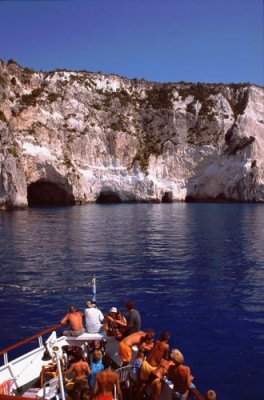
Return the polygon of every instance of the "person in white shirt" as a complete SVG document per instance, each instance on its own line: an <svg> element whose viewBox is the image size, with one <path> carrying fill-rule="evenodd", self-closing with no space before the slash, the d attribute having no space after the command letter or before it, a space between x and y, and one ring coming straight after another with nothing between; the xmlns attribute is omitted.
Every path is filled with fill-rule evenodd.
<svg viewBox="0 0 264 400"><path fill-rule="evenodd" d="M84 312L85 326L87 332L90 333L101 333L103 329L103 325L104 317L103 313L97 308L96 307L95 303L89 301L86 303L86 307Z"/></svg>

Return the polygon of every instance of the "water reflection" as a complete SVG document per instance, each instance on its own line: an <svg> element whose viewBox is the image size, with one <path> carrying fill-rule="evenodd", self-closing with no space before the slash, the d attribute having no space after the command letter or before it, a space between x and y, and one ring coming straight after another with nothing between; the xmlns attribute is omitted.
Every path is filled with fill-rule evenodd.
<svg viewBox="0 0 264 400"><path fill-rule="evenodd" d="M171 343L183 349L187 360L199 379L200 389L207 389L208 382L218 388L219 395L227 400L235 398L247 399L252 387L256 388L256 394L261 393L259 385L263 351L263 313L264 309L263 290L264 262L263 235L264 217L261 205L203 204L151 204L91 205L82 207L38 209L0 214L0 280L33 287L55 289L49 295L7 291L0 298L0 315L7 315L0 334L1 342L7 345L28 335L35 331L56 323L64 313L68 304L74 302L79 308L83 307L90 294L87 289L72 289L77 285L88 282L95 273L98 279L98 296L100 307L106 311L111 306L123 307L124 299L131 298L141 311L145 328L152 325L159 333L162 328L170 328L172 334ZM238 376L244 384L238 389L235 384ZM223 349L227 357L226 363L222 363ZM252 375L248 378L248 369ZM62 286L66 289L57 291Z"/></svg>

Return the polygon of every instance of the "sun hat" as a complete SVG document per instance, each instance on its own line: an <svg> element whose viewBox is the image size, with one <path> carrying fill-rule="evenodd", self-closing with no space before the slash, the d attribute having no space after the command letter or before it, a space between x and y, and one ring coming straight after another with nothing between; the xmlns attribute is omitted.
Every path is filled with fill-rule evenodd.
<svg viewBox="0 0 264 400"><path fill-rule="evenodd" d="M110 312L115 313L117 313L117 308L116 307L112 307L110 310Z"/></svg>

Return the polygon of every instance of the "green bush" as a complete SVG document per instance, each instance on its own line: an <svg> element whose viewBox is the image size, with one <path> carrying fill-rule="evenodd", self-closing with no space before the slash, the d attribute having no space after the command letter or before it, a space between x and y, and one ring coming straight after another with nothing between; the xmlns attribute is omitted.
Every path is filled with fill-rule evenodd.
<svg viewBox="0 0 264 400"><path fill-rule="evenodd" d="M22 95L21 100L22 104L28 106L35 106L37 101L37 99L41 94L43 91L43 87L39 87L41 88L34 89L31 93L31 94Z"/></svg>
<svg viewBox="0 0 264 400"><path fill-rule="evenodd" d="M10 59L7 61L7 65L13 64L18 65L19 65L17 62L12 59Z"/></svg>
<svg viewBox="0 0 264 400"><path fill-rule="evenodd" d="M13 146L7 150L9 151L9 152L13 157L18 158L18 151L17 146L13 145L15 146Z"/></svg>
<svg viewBox="0 0 264 400"><path fill-rule="evenodd" d="M51 103L56 101L60 96L59 94L52 92L53 93L49 93L48 96L47 100Z"/></svg>
<svg viewBox="0 0 264 400"><path fill-rule="evenodd" d="M170 109L173 107L172 98L173 100L172 88L164 87L159 87L157 88L153 88L149 90L146 91L147 99L148 104L151 106L155 109Z"/></svg>

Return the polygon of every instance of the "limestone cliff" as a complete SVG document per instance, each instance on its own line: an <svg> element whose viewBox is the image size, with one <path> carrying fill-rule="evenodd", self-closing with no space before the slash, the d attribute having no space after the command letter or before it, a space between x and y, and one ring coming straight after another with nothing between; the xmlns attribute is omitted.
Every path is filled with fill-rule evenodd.
<svg viewBox="0 0 264 400"><path fill-rule="evenodd" d="M118 76L87 72L77 72L62 70L50 72L37 72L21 67L11 59L7 64L0 60L0 209L13 208L37 204L82 204L108 198L121 201L227 201L264 202L264 88L246 84L155 83L142 80L129 80Z"/></svg>

